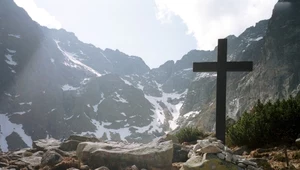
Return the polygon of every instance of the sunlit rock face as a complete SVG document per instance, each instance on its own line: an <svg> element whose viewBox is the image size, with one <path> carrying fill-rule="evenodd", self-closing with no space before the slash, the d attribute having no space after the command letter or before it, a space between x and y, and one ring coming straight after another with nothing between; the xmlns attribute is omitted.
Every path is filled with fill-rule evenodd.
<svg viewBox="0 0 300 170"><path fill-rule="evenodd" d="M172 130L189 125L197 126L209 131L214 130L215 123L215 99L216 73L192 73L192 62L216 61L217 51L206 51L192 50L177 61L168 61L157 68L150 69L140 57L127 55L118 50L102 49L82 42L73 34L62 29L56 30L43 27L32 21L25 11L14 4L13 0L1 0L0 5L0 57L0 131L0 143L2 151L12 150L23 147L31 147L32 140L50 137L61 139L73 134L88 135L109 140L147 143ZM257 99L264 101L268 99L284 98L291 94L297 93L299 88L299 45L299 1L281 1L276 5L271 19L258 22L255 26L248 28L239 36L228 36L228 61L254 61L254 71L250 73L228 73L227 92L227 112L228 116L235 119L252 106Z"/></svg>

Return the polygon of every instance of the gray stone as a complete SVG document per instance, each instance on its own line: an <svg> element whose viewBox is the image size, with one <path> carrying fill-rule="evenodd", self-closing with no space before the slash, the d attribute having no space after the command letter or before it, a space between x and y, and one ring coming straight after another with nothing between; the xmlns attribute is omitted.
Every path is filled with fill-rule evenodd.
<svg viewBox="0 0 300 170"><path fill-rule="evenodd" d="M33 152L33 156L37 156L42 157L44 153L43 151L38 151L34 153Z"/></svg>
<svg viewBox="0 0 300 170"><path fill-rule="evenodd" d="M243 155L244 152L248 150L248 147L246 146L242 146L238 148L233 151L233 154L238 155Z"/></svg>
<svg viewBox="0 0 300 170"><path fill-rule="evenodd" d="M56 148L60 148L59 147L61 143L61 142L55 139L51 138L49 139L41 139L33 142L33 144L32 144L34 149L36 149L40 151L45 151Z"/></svg>
<svg viewBox="0 0 300 170"><path fill-rule="evenodd" d="M212 142L210 143L215 142L219 140L215 137L210 137L208 138L209 142Z"/></svg>
<svg viewBox="0 0 300 170"><path fill-rule="evenodd" d="M236 155L232 155L232 161L233 163L237 163L238 161L238 157Z"/></svg>
<svg viewBox="0 0 300 170"><path fill-rule="evenodd" d="M190 158L196 156L196 153L192 150L190 150L188 154L188 158Z"/></svg>
<svg viewBox="0 0 300 170"><path fill-rule="evenodd" d="M94 169L97 170L108 170L110 169L104 166L101 166L101 167Z"/></svg>
<svg viewBox="0 0 300 170"><path fill-rule="evenodd" d="M202 160L204 159L200 156L196 156L191 158L189 160L183 164L182 169L185 170L196 168L201 166L202 164Z"/></svg>
<svg viewBox="0 0 300 170"><path fill-rule="evenodd" d="M190 158L187 162L183 163L181 170L209 170L213 169L218 170L240 170L240 168L236 165L232 164L231 162L227 162L218 158L215 154L204 154L204 157L198 156Z"/></svg>
<svg viewBox="0 0 300 170"><path fill-rule="evenodd" d="M33 156L25 157L21 158L20 160L29 164L34 167L40 165L41 164L42 156L37 156L31 155Z"/></svg>
<svg viewBox="0 0 300 170"><path fill-rule="evenodd" d="M227 152L231 154L233 154L233 151L229 148L226 146L224 148L225 152Z"/></svg>
<svg viewBox="0 0 300 170"><path fill-rule="evenodd" d="M59 148L60 149L64 151L76 151L77 147L80 142L81 141L75 140L68 140L62 143L61 144Z"/></svg>
<svg viewBox="0 0 300 170"><path fill-rule="evenodd" d="M131 145L125 145L121 143L101 143L83 142L78 145L77 150L77 156L79 160L88 165L92 168L96 168L100 166L106 166L111 169L117 169L121 166L122 167L126 167L130 166L135 165L139 167L143 167L148 169L159 168L163 169L164 168L168 169L172 166L173 150L173 145L172 141L160 142L162 143L153 142L148 144L142 145L133 144Z"/></svg>
<svg viewBox="0 0 300 170"><path fill-rule="evenodd" d="M74 141L85 142L100 142L100 140L94 137L79 136L77 135L71 135L68 139L68 141L72 141L70 140Z"/></svg>
<svg viewBox="0 0 300 170"><path fill-rule="evenodd" d="M254 167L256 166L248 165L247 168L247 170L258 170L258 168Z"/></svg>
<svg viewBox="0 0 300 170"><path fill-rule="evenodd" d="M46 165L53 166L57 164L62 161L62 156L59 154L53 151L48 151L42 156L41 163L41 164L45 166Z"/></svg>
<svg viewBox="0 0 300 170"><path fill-rule="evenodd" d="M190 150L184 146L179 144L175 144L174 142L173 147L173 157L172 162L186 162L188 159L188 155Z"/></svg>
<svg viewBox="0 0 300 170"><path fill-rule="evenodd" d="M0 162L0 170L1 170L1 167L6 167L10 164L4 162Z"/></svg>
<svg viewBox="0 0 300 170"><path fill-rule="evenodd" d="M197 152L206 153L218 153L222 152L222 150L216 146L212 145L208 145L208 146L202 148L198 150L197 151Z"/></svg>
<svg viewBox="0 0 300 170"><path fill-rule="evenodd" d="M299 145L300 145L300 138L299 138L295 140L296 144Z"/></svg>
<svg viewBox="0 0 300 170"><path fill-rule="evenodd" d="M232 154L231 154L227 152L226 155L226 159L225 157L226 161L231 162L232 160Z"/></svg>
<svg viewBox="0 0 300 170"><path fill-rule="evenodd" d="M55 148L50 150L54 151L64 157L68 157L75 156L75 151L68 151L70 152L63 151L57 148Z"/></svg>
<svg viewBox="0 0 300 170"><path fill-rule="evenodd" d="M193 151L198 151L196 150L201 149L201 145L198 143L193 146Z"/></svg>
<svg viewBox="0 0 300 170"><path fill-rule="evenodd" d="M257 167L257 163L256 163L245 159L241 160L238 161L247 165L251 165L255 167Z"/></svg>
<svg viewBox="0 0 300 170"><path fill-rule="evenodd" d="M201 147L202 148L207 146L211 144L208 139L203 139L205 140L197 140L197 142Z"/></svg>
<svg viewBox="0 0 300 170"><path fill-rule="evenodd" d="M131 170L139 170L137 166L136 165L132 165L134 166L131 166Z"/></svg>
<svg viewBox="0 0 300 170"><path fill-rule="evenodd" d="M238 163L237 165L242 168L246 168L248 166L243 163Z"/></svg>
<svg viewBox="0 0 300 170"><path fill-rule="evenodd" d="M89 170L90 169L88 165L81 165L80 168L80 170Z"/></svg>
<svg viewBox="0 0 300 170"><path fill-rule="evenodd" d="M224 149L225 146L221 143L219 142L213 142L212 144L220 148L220 149Z"/></svg>
<svg viewBox="0 0 300 170"><path fill-rule="evenodd" d="M217 153L217 155L220 159L224 160L225 158L225 154L223 153Z"/></svg>
<svg viewBox="0 0 300 170"><path fill-rule="evenodd" d="M29 148L26 148L22 149L18 151L13 152L14 154L19 155L25 155L23 154L29 150L31 149Z"/></svg>

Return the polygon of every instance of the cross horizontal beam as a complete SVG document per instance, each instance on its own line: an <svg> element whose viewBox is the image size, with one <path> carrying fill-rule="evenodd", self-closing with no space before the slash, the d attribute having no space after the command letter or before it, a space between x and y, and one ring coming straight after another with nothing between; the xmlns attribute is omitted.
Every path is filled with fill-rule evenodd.
<svg viewBox="0 0 300 170"><path fill-rule="evenodd" d="M227 62L223 65L219 66L220 62L219 64L216 62L211 62L193 63L193 72L216 72L222 68L220 67L225 67L225 69L224 71L238 72L243 71L252 71L253 69L253 62L249 62L245 61L246 62Z"/></svg>
<svg viewBox="0 0 300 170"><path fill-rule="evenodd" d="M253 69L253 62L250 62L245 61L241 62L227 62L226 65L226 70L229 71L233 72L237 71L239 72L252 71Z"/></svg>
<svg viewBox="0 0 300 170"><path fill-rule="evenodd" d="M194 62L193 65L193 72L216 72L218 68L217 67L217 63L215 62L206 62L198 63Z"/></svg>

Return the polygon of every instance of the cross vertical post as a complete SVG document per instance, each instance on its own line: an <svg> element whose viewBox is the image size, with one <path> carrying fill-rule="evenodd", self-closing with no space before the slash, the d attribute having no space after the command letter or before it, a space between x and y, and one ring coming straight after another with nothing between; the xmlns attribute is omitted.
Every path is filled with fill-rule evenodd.
<svg viewBox="0 0 300 170"><path fill-rule="evenodd" d="M251 62L227 62L227 39L219 39L218 42L218 58L217 56L218 61L216 62L211 62L193 63L193 72L217 72L217 76L216 101L216 137L220 140L225 144L225 140L226 120L226 84L227 72L230 71L236 72L239 71L252 71L253 69L253 63Z"/></svg>
<svg viewBox="0 0 300 170"><path fill-rule="evenodd" d="M225 142L226 116L226 82L227 74L225 66L226 66L227 58L227 43L226 39L219 39L218 42L218 59L217 68L218 66L217 73L217 88L218 88L216 92L216 113L219 113L217 114L216 115L216 137L220 140L224 142Z"/></svg>

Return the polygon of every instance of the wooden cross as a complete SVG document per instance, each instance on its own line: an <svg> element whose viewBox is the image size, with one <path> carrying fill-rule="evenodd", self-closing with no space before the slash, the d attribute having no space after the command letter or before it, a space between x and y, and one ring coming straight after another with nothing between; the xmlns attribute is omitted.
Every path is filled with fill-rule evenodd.
<svg viewBox="0 0 300 170"><path fill-rule="evenodd" d="M219 39L218 42L218 55L217 62L209 62L197 63L193 63L193 72L217 72L216 101L216 137L220 140L225 144L225 138L226 118L226 80L227 72L230 71L234 72L239 71L252 71L253 69L253 63L251 62L227 62L227 39Z"/></svg>

